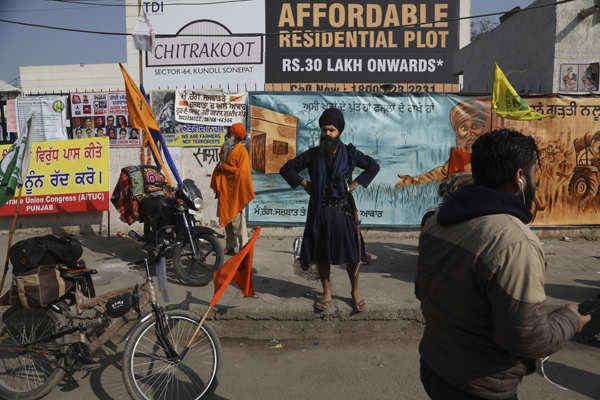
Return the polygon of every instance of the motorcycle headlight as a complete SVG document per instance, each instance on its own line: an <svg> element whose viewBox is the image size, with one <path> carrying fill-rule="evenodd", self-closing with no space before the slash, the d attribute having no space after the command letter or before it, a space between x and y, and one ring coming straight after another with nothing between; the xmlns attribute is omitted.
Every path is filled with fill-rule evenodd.
<svg viewBox="0 0 600 400"><path fill-rule="evenodd" d="M194 208L197 210L199 210L201 209L203 204L202 203L202 199L197 197L193 201Z"/></svg>

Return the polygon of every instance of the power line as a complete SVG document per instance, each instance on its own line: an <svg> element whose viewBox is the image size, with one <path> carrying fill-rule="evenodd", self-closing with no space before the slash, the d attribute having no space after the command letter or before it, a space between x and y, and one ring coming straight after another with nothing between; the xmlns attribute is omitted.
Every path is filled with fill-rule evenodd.
<svg viewBox="0 0 600 400"><path fill-rule="evenodd" d="M321 33L332 32L345 32L360 31L381 30L385 31L419 27L422 25L428 25L441 22L454 22L478 18L503 15L511 10L499 12L489 13L465 17L449 18L445 19L400 26L364 28L323 30L294 30L293 32L299 33L306 32L317 32ZM118 36L132 36L132 33L120 32L111 32L87 30L83 29L61 27L38 24L28 23L3 19L0 19L0 22L47 29L72 32L103 35ZM183 34L177 36L179 37L230 37L252 35L268 37L269 36L278 36L284 33L279 32L268 32L266 33L256 33L234 34L227 35L219 34ZM574 0L562 0L556 2L529 7L520 10L515 14L536 9L555 6L576 1ZM253 0L227 0L220 3L229 2L251 1ZM61 0L50 0L53 1L66 2ZM207 3L195 3L198 4L209 4ZM67 3L73 3L71 0ZM285 32L286 35L291 32Z"/></svg>

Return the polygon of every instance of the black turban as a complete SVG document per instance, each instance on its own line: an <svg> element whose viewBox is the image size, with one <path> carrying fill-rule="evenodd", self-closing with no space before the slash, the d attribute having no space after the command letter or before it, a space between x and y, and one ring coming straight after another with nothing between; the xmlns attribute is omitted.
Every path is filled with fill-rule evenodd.
<svg viewBox="0 0 600 400"><path fill-rule="evenodd" d="M342 111L337 108L331 107L324 111L319 119L319 126L322 127L326 125L331 125L335 126L340 133L341 134L345 127L345 123Z"/></svg>

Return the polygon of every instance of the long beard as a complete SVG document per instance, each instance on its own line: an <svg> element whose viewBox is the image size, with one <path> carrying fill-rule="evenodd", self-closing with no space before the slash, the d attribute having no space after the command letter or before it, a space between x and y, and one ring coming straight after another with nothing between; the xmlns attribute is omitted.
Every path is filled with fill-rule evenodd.
<svg viewBox="0 0 600 400"><path fill-rule="evenodd" d="M319 150L322 155L327 159L332 158L339 145L341 142L339 137L333 138L327 135L323 135L320 139L319 146Z"/></svg>

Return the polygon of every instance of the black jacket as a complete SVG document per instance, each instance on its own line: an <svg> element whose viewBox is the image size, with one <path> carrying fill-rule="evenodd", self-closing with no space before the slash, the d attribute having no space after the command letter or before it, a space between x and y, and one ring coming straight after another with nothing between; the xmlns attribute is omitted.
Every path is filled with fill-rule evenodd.
<svg viewBox="0 0 600 400"><path fill-rule="evenodd" d="M519 198L511 194L469 184L448 197L436 215L426 222L419 240L419 255L415 292L421 303L426 323L425 331L419 347L423 362L445 381L470 394L487 399L504 399L514 395L523 376L534 371L534 360L556 352L575 334L578 326L577 315L565 307L548 314L544 309L545 295L544 287L545 262L541 244L537 237L525 224L531 221L531 215Z"/></svg>

